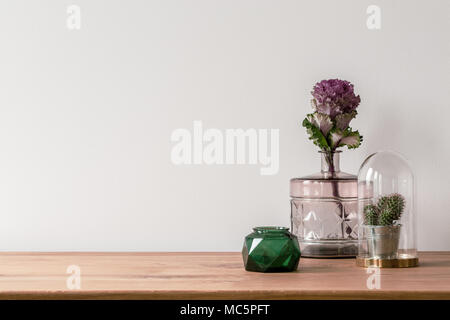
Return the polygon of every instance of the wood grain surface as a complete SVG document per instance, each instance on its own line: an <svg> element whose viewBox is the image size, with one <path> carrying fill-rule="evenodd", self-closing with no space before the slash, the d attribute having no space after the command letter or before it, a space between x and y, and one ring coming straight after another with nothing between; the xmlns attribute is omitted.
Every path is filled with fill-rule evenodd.
<svg viewBox="0 0 450 320"><path fill-rule="evenodd" d="M365 269L355 266L355 259L301 259L298 271L290 273L256 273L244 271L241 253L83 253L72 253L0 253L0 299L450 299L450 252L424 252L420 254L420 266L415 268L401 269L380 269L380 289L367 289L367 280L372 274ZM66 269L71 265L80 266L81 289L70 289L66 286L69 275Z"/></svg>

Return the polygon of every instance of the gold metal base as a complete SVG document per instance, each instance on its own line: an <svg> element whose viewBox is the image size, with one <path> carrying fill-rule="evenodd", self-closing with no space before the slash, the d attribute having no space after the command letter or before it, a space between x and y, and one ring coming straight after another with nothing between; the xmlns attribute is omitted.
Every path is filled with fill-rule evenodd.
<svg viewBox="0 0 450 320"><path fill-rule="evenodd" d="M417 257L413 258L393 259L382 259L364 258L356 257L356 265L362 267L368 268L368 267L391 268L398 268L415 267L419 265L419 261Z"/></svg>

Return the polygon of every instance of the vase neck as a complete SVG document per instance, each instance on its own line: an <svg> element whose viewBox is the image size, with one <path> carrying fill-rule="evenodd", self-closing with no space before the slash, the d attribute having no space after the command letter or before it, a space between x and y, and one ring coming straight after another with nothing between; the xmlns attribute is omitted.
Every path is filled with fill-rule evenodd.
<svg viewBox="0 0 450 320"><path fill-rule="evenodd" d="M340 152L330 152L320 151L321 157L321 172L323 173L327 173L332 174L341 172L340 171Z"/></svg>

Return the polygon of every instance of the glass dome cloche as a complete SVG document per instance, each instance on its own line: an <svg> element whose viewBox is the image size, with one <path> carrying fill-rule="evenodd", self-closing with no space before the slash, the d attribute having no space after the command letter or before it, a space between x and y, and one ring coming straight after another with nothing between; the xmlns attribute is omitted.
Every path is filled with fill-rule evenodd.
<svg viewBox="0 0 450 320"><path fill-rule="evenodd" d="M358 234L359 242L356 262L358 266L367 267L413 267L418 265L416 230L416 215L414 177L412 171L406 159L396 152L388 151L380 151L369 156L362 164L358 174Z"/></svg>

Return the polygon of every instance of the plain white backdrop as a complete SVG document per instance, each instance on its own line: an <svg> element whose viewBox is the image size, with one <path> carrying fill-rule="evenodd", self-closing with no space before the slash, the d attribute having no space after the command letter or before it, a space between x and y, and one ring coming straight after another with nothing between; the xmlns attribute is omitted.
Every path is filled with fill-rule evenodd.
<svg viewBox="0 0 450 320"><path fill-rule="evenodd" d="M310 91L316 81L336 77L351 81L362 100L357 118L351 124L364 135L363 145L355 151L344 151L341 157L342 169L355 174L366 156L380 149L398 150L410 160L416 174L418 215L418 241L420 250L450 250L450 1L270 0L59 1L15 1L0 2L0 250L23 250L236 251L241 249L243 238L256 225L289 225L289 178L319 171L320 165L316 147L308 140L301 121L310 110ZM192 130L193 120L200 120L206 128L225 130L231 128L280 129L280 167L277 175L263 176L256 165L212 165L176 166L171 161L171 133L180 127ZM368 6L375 4L381 8L381 30L369 30L366 25ZM67 29L68 5L78 5L81 10L81 29Z"/></svg>

